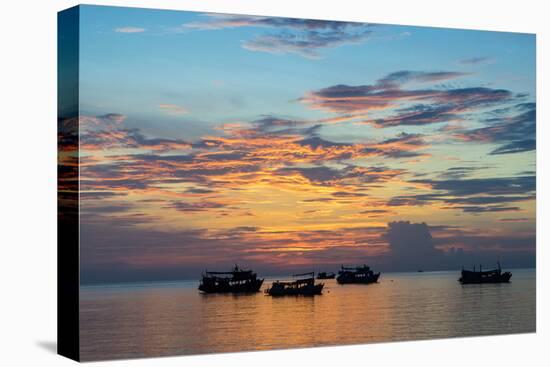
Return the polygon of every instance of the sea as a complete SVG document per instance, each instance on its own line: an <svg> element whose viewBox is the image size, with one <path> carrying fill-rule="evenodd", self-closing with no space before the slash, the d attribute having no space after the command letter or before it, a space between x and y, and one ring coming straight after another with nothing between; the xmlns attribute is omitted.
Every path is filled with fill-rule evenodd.
<svg viewBox="0 0 550 367"><path fill-rule="evenodd" d="M536 331L536 269L513 269L512 281L506 284L462 285L456 281L460 274L456 271L442 272L382 273L378 284L362 285L358 284L340 285L334 280L322 280L325 284L323 295L311 297L297 296L271 297L262 292L275 279L267 278L259 293L247 295L215 294L202 294L197 291L198 280L97 285L82 286L80 293L80 329L81 357L83 361L230 352L341 345L519 333L531 333Z"/></svg>

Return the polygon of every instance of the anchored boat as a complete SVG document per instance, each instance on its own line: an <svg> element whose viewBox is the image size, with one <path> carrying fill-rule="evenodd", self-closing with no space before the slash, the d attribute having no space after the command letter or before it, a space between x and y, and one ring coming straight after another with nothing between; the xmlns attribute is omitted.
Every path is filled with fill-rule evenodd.
<svg viewBox="0 0 550 367"><path fill-rule="evenodd" d="M258 292L263 283L264 279L258 279L257 274L250 270L243 270L236 265L232 271L226 272L205 271L198 288L201 292L208 293L249 293Z"/></svg>
<svg viewBox="0 0 550 367"><path fill-rule="evenodd" d="M476 270L474 265L473 271L467 270L462 269L461 276L458 280L461 284L472 284L495 283L508 283L512 276L512 272L502 272L501 267L498 261L498 268L493 270L483 271L480 264L479 271Z"/></svg>
<svg viewBox="0 0 550 367"><path fill-rule="evenodd" d="M317 276L317 279L334 279L336 275L336 274L332 272L326 273L328 272L319 272Z"/></svg>
<svg viewBox="0 0 550 367"><path fill-rule="evenodd" d="M352 267L346 267L342 266L340 270L336 279L339 284L343 284L354 283L365 284L376 283L378 280L381 272L375 273L371 270L369 266L363 265L364 266Z"/></svg>
<svg viewBox="0 0 550 367"><path fill-rule="evenodd" d="M277 281L273 282L270 288L269 287L265 292L272 296L297 295L311 296L316 295L320 295L324 286L324 283L319 283L315 284L315 280L313 271L308 273L298 274L293 275L294 278L300 278L293 281Z"/></svg>

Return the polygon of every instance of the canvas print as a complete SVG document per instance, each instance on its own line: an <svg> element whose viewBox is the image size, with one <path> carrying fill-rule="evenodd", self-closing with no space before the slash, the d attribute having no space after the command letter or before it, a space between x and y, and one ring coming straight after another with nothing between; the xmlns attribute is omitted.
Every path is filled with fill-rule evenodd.
<svg viewBox="0 0 550 367"><path fill-rule="evenodd" d="M60 13L59 103L60 235L61 277L60 319L76 338L68 348L82 361L325 346L535 332L536 99L535 34L529 34L336 21L81 5Z"/></svg>

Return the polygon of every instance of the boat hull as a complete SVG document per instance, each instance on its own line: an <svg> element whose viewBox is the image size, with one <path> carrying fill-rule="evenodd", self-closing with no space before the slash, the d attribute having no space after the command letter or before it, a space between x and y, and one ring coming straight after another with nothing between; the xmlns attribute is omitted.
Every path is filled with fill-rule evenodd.
<svg viewBox="0 0 550 367"><path fill-rule="evenodd" d="M256 279L241 283L222 282L212 283L202 281L198 288L200 292L207 293L255 293L259 291L263 283L264 279Z"/></svg>
<svg viewBox="0 0 550 367"><path fill-rule="evenodd" d="M297 288L288 288L283 286L279 286L275 283L265 292L272 296L297 296L301 295L306 296L311 296L318 295L322 294L322 290L324 286L323 283L311 285L306 286Z"/></svg>
<svg viewBox="0 0 550 367"><path fill-rule="evenodd" d="M484 284L505 283L509 283L512 276L511 272L497 273L486 273L466 271L462 271L461 276L458 280L461 284Z"/></svg>
<svg viewBox="0 0 550 367"><path fill-rule="evenodd" d="M356 276L352 275L344 274L339 275L336 279L339 284L368 284L377 283L380 275L380 273L373 273L375 274L364 276Z"/></svg>

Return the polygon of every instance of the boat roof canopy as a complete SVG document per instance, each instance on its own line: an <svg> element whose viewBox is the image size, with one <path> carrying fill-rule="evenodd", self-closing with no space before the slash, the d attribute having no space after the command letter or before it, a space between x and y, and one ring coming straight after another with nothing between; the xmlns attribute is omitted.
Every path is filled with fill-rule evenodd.
<svg viewBox="0 0 550 367"><path fill-rule="evenodd" d="M353 267L346 267L342 265L341 268L343 270L352 271L366 269L370 269L370 267L366 265L357 266Z"/></svg>
<svg viewBox="0 0 550 367"><path fill-rule="evenodd" d="M294 277L307 276L313 277L314 276L314 272L306 272L308 273L295 274L291 275Z"/></svg>
<svg viewBox="0 0 550 367"><path fill-rule="evenodd" d="M206 268L205 273L205 274L216 275L227 275L248 273L252 273L254 271L250 270L245 270L241 268L236 264L233 269L234 270L228 271L208 271Z"/></svg>

